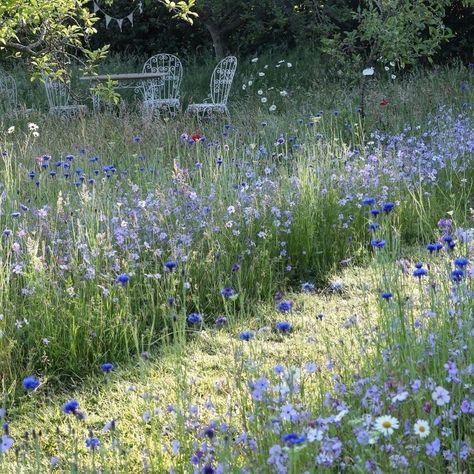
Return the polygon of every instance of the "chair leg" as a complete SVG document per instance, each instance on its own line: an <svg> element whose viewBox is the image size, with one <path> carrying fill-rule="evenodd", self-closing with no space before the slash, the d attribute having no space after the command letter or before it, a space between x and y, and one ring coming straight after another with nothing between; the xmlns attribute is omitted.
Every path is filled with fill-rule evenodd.
<svg viewBox="0 0 474 474"><path fill-rule="evenodd" d="M227 106L225 106L224 113L228 121L230 122L230 114L228 109Z"/></svg>

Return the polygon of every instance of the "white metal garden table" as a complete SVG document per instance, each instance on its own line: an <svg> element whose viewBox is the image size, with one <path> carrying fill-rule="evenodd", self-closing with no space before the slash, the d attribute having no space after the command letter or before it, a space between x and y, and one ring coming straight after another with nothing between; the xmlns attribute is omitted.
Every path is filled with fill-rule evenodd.
<svg viewBox="0 0 474 474"><path fill-rule="evenodd" d="M144 84L148 81L153 81L155 87L160 85L160 79L166 76L167 72L153 72L151 73L134 73L112 74L102 75L84 76L80 78L80 80L89 81L93 83L106 82L110 80L118 82L118 85L114 86L113 89L134 89L137 94L143 89ZM93 93L92 95L92 99L94 111L98 111L100 104L100 97Z"/></svg>

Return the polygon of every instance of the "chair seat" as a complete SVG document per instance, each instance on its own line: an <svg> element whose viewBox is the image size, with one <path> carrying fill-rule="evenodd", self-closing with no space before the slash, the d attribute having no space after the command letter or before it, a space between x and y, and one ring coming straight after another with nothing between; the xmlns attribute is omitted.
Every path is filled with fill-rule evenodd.
<svg viewBox="0 0 474 474"><path fill-rule="evenodd" d="M145 108L170 108L168 107L178 108L180 105L180 99L178 98L169 98L167 99L146 99L144 100L144 104Z"/></svg>
<svg viewBox="0 0 474 474"><path fill-rule="evenodd" d="M52 114L62 114L79 113L83 113L87 112L88 109L86 105L83 105L78 104L74 105L54 106L50 107L49 112Z"/></svg>
<svg viewBox="0 0 474 474"><path fill-rule="evenodd" d="M227 112L227 108L226 104L206 103L195 103L193 104L189 104L188 109L187 107L187 112L195 113L211 111L215 111L224 113Z"/></svg>

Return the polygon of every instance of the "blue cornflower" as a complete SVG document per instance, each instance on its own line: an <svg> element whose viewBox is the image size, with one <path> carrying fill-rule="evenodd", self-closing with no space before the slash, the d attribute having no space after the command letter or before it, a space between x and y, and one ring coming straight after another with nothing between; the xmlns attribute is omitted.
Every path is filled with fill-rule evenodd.
<svg viewBox="0 0 474 474"><path fill-rule="evenodd" d="M262 128L266 127L268 124L266 121L262 121L260 125L261 125Z"/></svg>
<svg viewBox="0 0 474 474"><path fill-rule="evenodd" d="M13 212L12 214L11 212L11 216L12 218L16 218L20 217L21 213L20 215L20 212Z"/></svg>
<svg viewBox="0 0 474 474"><path fill-rule="evenodd" d="M420 278L427 275L428 271L426 269L422 268L422 263L419 263L419 262L414 266L416 267L412 274L414 277L419 278Z"/></svg>
<svg viewBox="0 0 474 474"><path fill-rule="evenodd" d="M114 366L112 363L106 362L107 363L102 363L100 366L101 369L104 373L108 373L113 370Z"/></svg>
<svg viewBox="0 0 474 474"><path fill-rule="evenodd" d="M293 301L288 300L284 300L277 305L276 308L279 312L290 312L292 309L293 305Z"/></svg>
<svg viewBox="0 0 474 474"><path fill-rule="evenodd" d="M375 217L380 214L380 210L376 208L372 208L370 211L370 214Z"/></svg>
<svg viewBox="0 0 474 474"><path fill-rule="evenodd" d="M393 297L393 294L389 292L382 292L381 295L382 298L388 301L389 300Z"/></svg>
<svg viewBox="0 0 474 474"><path fill-rule="evenodd" d="M85 443L86 447L90 448L91 449L95 449L99 447L100 445L100 441L99 439L94 437L89 437L91 438L87 438Z"/></svg>
<svg viewBox="0 0 474 474"><path fill-rule="evenodd" d="M384 248L386 241L381 239L372 239L371 241L371 245L375 248Z"/></svg>
<svg viewBox="0 0 474 474"><path fill-rule="evenodd" d="M438 242L436 243L431 243L426 246L427 249L430 253L437 252L443 248L442 244Z"/></svg>
<svg viewBox="0 0 474 474"><path fill-rule="evenodd" d="M71 400L70 400L63 405L63 412L66 414L76 414L77 411L79 407L79 403L77 400L73 399Z"/></svg>
<svg viewBox="0 0 474 474"><path fill-rule="evenodd" d="M464 276L464 271L460 269L456 269L451 272L451 278L453 282L457 282L461 281Z"/></svg>
<svg viewBox="0 0 474 474"><path fill-rule="evenodd" d="M209 426L205 428L203 432L203 435L209 437L207 438L212 439L215 437L215 433L214 429L210 426Z"/></svg>
<svg viewBox="0 0 474 474"><path fill-rule="evenodd" d="M371 197L366 197L362 199L362 204L364 205L368 205L373 206L376 202L375 198Z"/></svg>
<svg viewBox="0 0 474 474"><path fill-rule="evenodd" d="M227 318L225 316L221 315L222 316L218 316L215 321L215 325L220 327L221 326L225 325L227 322Z"/></svg>
<svg viewBox="0 0 474 474"><path fill-rule="evenodd" d="M376 222L370 222L368 225L368 229L375 232L377 230L380 228L380 224Z"/></svg>
<svg viewBox="0 0 474 474"><path fill-rule="evenodd" d="M193 324L198 324L202 322L202 316L198 313L194 312L194 313L189 314L187 318L188 323Z"/></svg>
<svg viewBox="0 0 474 474"><path fill-rule="evenodd" d="M306 441L306 437L304 434L292 433L288 433L281 436L282 441L286 443L291 446L294 445L303 443Z"/></svg>
<svg viewBox="0 0 474 474"><path fill-rule="evenodd" d="M387 214L391 212L394 208L395 207L395 203L391 202L385 202L382 207L383 211Z"/></svg>
<svg viewBox="0 0 474 474"><path fill-rule="evenodd" d="M22 385L25 390L34 390L39 387L40 383L40 380L33 376L29 376L25 378L24 378L22 382Z"/></svg>
<svg viewBox="0 0 474 474"><path fill-rule="evenodd" d="M221 295L226 298L231 298L235 296L237 296L237 292L232 288L228 287L221 289Z"/></svg>
<svg viewBox="0 0 474 474"><path fill-rule="evenodd" d="M247 341L251 340L255 335L254 332L250 331L244 331L240 333L239 338L240 340Z"/></svg>
<svg viewBox="0 0 474 474"><path fill-rule="evenodd" d="M0 436L0 454L2 454L9 450L13 445L14 444L14 440L7 434Z"/></svg>
<svg viewBox="0 0 474 474"><path fill-rule="evenodd" d="M434 456L439 452L441 447L441 443L439 438L435 438L431 443L426 444L426 453L429 457L433 457Z"/></svg>
<svg viewBox="0 0 474 474"><path fill-rule="evenodd" d="M454 261L455 266L462 268L466 266L469 262L469 261L467 258L463 257L458 257L460 258L456 258Z"/></svg>
<svg viewBox="0 0 474 474"><path fill-rule="evenodd" d="M281 321L276 324L276 329L281 332L289 332L292 330L292 326L289 322L285 321Z"/></svg>
<svg viewBox="0 0 474 474"><path fill-rule="evenodd" d="M307 282L303 283L302 283L301 287L302 291L307 293L313 291L315 287L314 284Z"/></svg>
<svg viewBox="0 0 474 474"><path fill-rule="evenodd" d="M115 283L119 283L123 285L124 285L128 283L130 279L129 275L125 274L121 274L117 276L115 281L117 282Z"/></svg>
<svg viewBox="0 0 474 474"><path fill-rule="evenodd" d="M29 172L28 175L31 179L34 179L36 175L36 174L33 170Z"/></svg>
<svg viewBox="0 0 474 474"><path fill-rule="evenodd" d="M171 260L169 261L168 261L164 264L165 268L166 268L171 271L172 270L175 268L176 268L177 264L176 261Z"/></svg>
<svg viewBox="0 0 474 474"><path fill-rule="evenodd" d="M133 141L136 142L140 142L142 139L142 137L138 135L134 135L132 138Z"/></svg>

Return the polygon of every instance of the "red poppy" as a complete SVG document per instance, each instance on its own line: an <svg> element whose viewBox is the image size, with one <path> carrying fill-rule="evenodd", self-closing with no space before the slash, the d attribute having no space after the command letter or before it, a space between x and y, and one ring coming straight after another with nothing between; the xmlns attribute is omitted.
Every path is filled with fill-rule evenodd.
<svg viewBox="0 0 474 474"><path fill-rule="evenodd" d="M195 133L192 133L191 137L195 142L199 141L202 137L203 136L199 133L197 132L193 132Z"/></svg>
<svg viewBox="0 0 474 474"><path fill-rule="evenodd" d="M389 105L390 102L386 99L384 99L378 104L382 107L385 107Z"/></svg>

